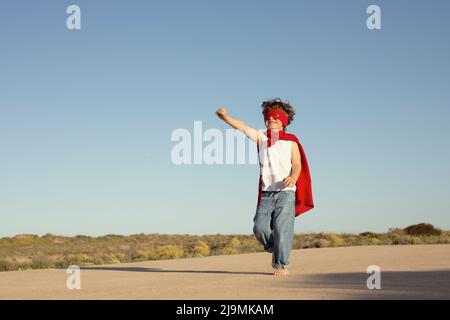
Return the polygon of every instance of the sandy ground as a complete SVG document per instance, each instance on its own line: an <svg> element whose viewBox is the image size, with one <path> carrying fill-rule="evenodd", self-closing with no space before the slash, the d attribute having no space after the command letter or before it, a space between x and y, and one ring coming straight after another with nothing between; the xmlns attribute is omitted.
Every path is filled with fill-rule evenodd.
<svg viewBox="0 0 450 320"><path fill-rule="evenodd" d="M293 250L291 257L291 275L282 278L274 277L270 266L271 256L267 253L258 253L188 259L166 260L87 267L81 268L81 290L68 290L65 283L69 276L65 270L57 269L0 272L0 299L254 299L450 299L450 245L437 245L369 246ZM378 265L381 270L381 290L367 290L366 280L371 275L366 272L368 265Z"/></svg>

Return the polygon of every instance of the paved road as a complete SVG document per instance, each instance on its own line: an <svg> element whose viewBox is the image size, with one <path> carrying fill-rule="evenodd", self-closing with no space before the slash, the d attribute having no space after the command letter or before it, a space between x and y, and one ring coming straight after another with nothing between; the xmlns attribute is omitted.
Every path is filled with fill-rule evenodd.
<svg viewBox="0 0 450 320"><path fill-rule="evenodd" d="M66 288L66 281L69 275L63 270L55 269L0 272L0 299L450 299L450 245L436 245L370 246L293 250L291 258L291 275L282 278L274 277L271 273L270 262L271 258L269 253L258 253L188 259L152 261L81 268L81 290L70 290ZM366 272L368 265L378 265L381 269L381 290L367 290L366 281L369 276Z"/></svg>

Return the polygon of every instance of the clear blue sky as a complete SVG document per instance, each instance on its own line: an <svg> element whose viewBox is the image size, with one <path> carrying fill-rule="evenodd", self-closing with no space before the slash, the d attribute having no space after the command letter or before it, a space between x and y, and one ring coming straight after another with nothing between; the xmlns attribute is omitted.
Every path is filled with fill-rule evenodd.
<svg viewBox="0 0 450 320"><path fill-rule="evenodd" d="M169 138L175 128L193 129L194 120L203 120L203 128L217 128L224 132L228 127L213 114L222 105L231 115L259 128L263 127L260 105L263 100L275 97L289 100L298 112L288 131L299 137L309 160L316 208L296 219L296 232L322 231L345 232L380 231L427 221L443 229L450 229L450 1L421 1L344 0L340 1L57 1L50 1L1 1L0 10L0 236L11 236L20 233L86 235L149 233L212 234L251 234L256 202L259 168L256 164L176 166L170 161L170 151L175 144ZM66 27L66 6L78 4L82 12L82 30L70 32ZM378 4L381 9L382 29L371 31L366 26L368 4Z"/></svg>

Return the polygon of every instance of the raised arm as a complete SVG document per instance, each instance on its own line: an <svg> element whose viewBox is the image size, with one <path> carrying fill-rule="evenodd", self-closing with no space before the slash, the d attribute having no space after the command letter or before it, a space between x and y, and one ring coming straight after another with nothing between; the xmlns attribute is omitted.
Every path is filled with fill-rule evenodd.
<svg viewBox="0 0 450 320"><path fill-rule="evenodd" d="M235 119L228 115L225 109L224 108L220 108L216 111L216 115L225 122L232 127L239 130L245 134L247 135L247 137L256 142L259 137L260 137L260 133L259 130L257 130L249 126L244 122L241 120Z"/></svg>

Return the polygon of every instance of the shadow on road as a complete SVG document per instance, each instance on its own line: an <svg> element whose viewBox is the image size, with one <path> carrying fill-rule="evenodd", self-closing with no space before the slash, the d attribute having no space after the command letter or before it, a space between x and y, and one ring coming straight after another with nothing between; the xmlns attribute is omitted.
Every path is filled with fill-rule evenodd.
<svg viewBox="0 0 450 320"><path fill-rule="evenodd" d="M370 275L364 272L348 273L310 274L295 273L285 278L285 281L279 282L279 285L286 288L294 289L300 293L320 294L321 292L332 291L340 299L450 299L450 270L418 271L385 271L381 270L381 289L369 290L367 287L367 280ZM185 270L181 269L177 270L156 268L132 267L128 267L85 266L79 268L82 270L105 271L144 272L169 273L214 274L247 275L273 275L272 273L264 272L244 272L217 270Z"/></svg>
<svg viewBox="0 0 450 320"><path fill-rule="evenodd" d="M219 274L250 275L273 275L272 273L258 272L236 272L232 271L210 270L175 270L156 268L131 267L88 267L84 266L79 268L82 270L100 270L115 271L138 272L149 272L172 273L188 273L211 274Z"/></svg>
<svg viewBox="0 0 450 320"><path fill-rule="evenodd" d="M310 275L297 275L292 280L283 283L286 287L295 288L302 290L312 289L317 290L329 289L341 291L347 298L354 299L450 299L450 270L416 271L381 271L381 290L369 290L367 287L367 279L371 275L363 272L359 273L337 273Z"/></svg>
<svg viewBox="0 0 450 320"><path fill-rule="evenodd" d="M354 300L365 299L412 300L433 299L446 300L450 299L450 269L446 270L414 271L381 271L381 289L368 290L367 281L371 275L364 272L309 274L300 272L291 274L276 284L278 289L284 288L304 299L310 297L330 299L345 299ZM273 277L271 272L248 272L217 270L194 270L135 267L93 266L83 266L80 270L105 271L140 272L168 273L235 275L268 275ZM262 280L261 285L271 288L274 284L270 277L267 282ZM246 278L242 278L243 284Z"/></svg>

